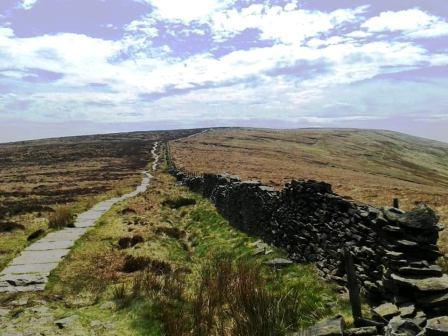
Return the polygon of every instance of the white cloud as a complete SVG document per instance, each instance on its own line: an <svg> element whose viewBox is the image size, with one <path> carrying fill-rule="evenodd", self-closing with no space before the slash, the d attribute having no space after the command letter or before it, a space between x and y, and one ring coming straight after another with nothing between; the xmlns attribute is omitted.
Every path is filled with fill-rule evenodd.
<svg viewBox="0 0 448 336"><path fill-rule="evenodd" d="M157 16L162 19L169 20L178 20L187 23L196 20L202 20L207 18L215 12L229 5L234 1L228 0L195 0L191 1L181 0L145 0L155 7Z"/></svg>
<svg viewBox="0 0 448 336"><path fill-rule="evenodd" d="M22 0L21 5L21 7L27 10L29 10L34 7L34 6L37 2L39 0Z"/></svg>
<svg viewBox="0 0 448 336"><path fill-rule="evenodd" d="M221 41L233 36L249 28L258 29L261 31L261 38L275 40L279 42L289 44L300 43L307 38L314 37L322 33L327 32L344 23L356 22L359 18L358 16L365 11L367 7L360 7L353 9L342 9L327 13L325 12L305 10L289 6L282 7L278 6L270 6L258 4L254 4L239 11L235 9L224 11L216 14L211 18L212 22L212 28L214 32L216 40Z"/></svg>
<svg viewBox="0 0 448 336"><path fill-rule="evenodd" d="M39 92L40 86L27 87L35 94L0 96L1 108L21 99L32 101L27 113L36 119L48 118L121 121L158 120L187 117L192 118L210 117L216 109L230 118L246 117L257 118L261 110L262 116L293 118L313 100L326 95L336 87L370 79L381 74L433 65L448 65L448 54L431 54L424 48L412 42L399 42L395 40L370 41L366 38L377 32L401 30L411 37L417 34L439 34L443 27L427 14L416 20L419 30L406 21L397 23L384 14L363 24L364 29L342 34L337 33L340 26L359 22L365 13L366 7L325 12L304 10L297 7L296 1L284 6L252 5L238 10L225 7L233 1L200 0L196 1L146 0L158 8L155 12L128 25L123 39L118 41L105 40L84 35L63 33L26 38L16 37L10 28L0 28L0 68L9 69L7 75L15 80L27 75L27 69L35 68L64 74L53 87L49 85L43 92ZM236 43L227 54L218 58L207 52L196 53L192 56L180 56L168 46L155 47L153 39L159 34L155 25L161 21L168 23L193 23L186 29L197 34L203 34L196 23L208 24L216 41L226 40L248 29L258 29L262 39L273 40L272 46L240 49ZM322 99L319 106L342 109L346 103ZM91 88L90 83L100 84L101 89ZM312 115L304 112L300 115L312 119ZM158 41L163 43L162 35Z"/></svg>
<svg viewBox="0 0 448 336"><path fill-rule="evenodd" d="M362 27L367 29L370 32L393 32L398 31L412 38L428 38L448 35L448 23L443 18L429 14L419 9L410 9L406 10L394 12L392 11L383 12L378 16L371 18L362 24Z"/></svg>

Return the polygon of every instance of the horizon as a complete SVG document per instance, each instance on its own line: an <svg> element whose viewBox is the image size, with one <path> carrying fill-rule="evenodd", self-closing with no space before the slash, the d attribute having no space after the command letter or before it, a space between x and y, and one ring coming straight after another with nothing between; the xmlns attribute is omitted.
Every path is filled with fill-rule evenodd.
<svg viewBox="0 0 448 336"><path fill-rule="evenodd" d="M158 129L148 130L123 131L99 133L89 133L73 135L66 135L50 137L32 138L22 140L18 140L2 142L0 140L0 145L4 145L43 140L55 140L67 138L87 137L91 136L112 135L139 133L161 132L165 131L169 132L173 131L190 130L209 130L232 129L236 130L240 129L245 130L256 130L279 131L289 131L312 130L328 130L351 131L390 132L414 137L437 142L443 143L448 145L448 141L439 140L407 133L385 129L375 128L361 128L339 127L317 127L289 128L277 128L261 127L239 126L218 126L216 127L203 127L181 128L176 128L166 129L162 128Z"/></svg>
<svg viewBox="0 0 448 336"><path fill-rule="evenodd" d="M0 143L68 136L168 129L236 127L287 129L308 128L342 128L385 129L448 143L448 75L448 3L438 0L400 2L343 0L331 2L320 0L287 1L281 0L198 0L191 2L176 0L3 0L0 4Z"/></svg>

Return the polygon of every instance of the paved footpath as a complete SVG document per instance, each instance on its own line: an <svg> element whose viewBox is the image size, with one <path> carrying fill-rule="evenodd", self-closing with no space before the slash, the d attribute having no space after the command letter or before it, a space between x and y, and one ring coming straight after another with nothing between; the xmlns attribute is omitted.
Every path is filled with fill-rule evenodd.
<svg viewBox="0 0 448 336"><path fill-rule="evenodd" d="M101 202L97 204L89 210L78 215L74 227L52 232L46 236L25 248L20 255L13 260L0 274L0 292L14 292L37 291L44 290L45 286L48 281L49 275L68 254L75 243L88 229L95 225L95 222L115 204L119 202L135 196L147 190L151 181L152 175L146 172L142 182L133 192ZM153 147L151 153L154 159L152 170L154 171L157 167L159 156L157 152L158 143L156 142Z"/></svg>

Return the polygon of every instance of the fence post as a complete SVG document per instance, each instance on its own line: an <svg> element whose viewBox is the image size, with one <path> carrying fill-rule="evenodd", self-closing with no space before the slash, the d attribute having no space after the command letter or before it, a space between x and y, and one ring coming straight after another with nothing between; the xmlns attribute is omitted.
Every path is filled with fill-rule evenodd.
<svg viewBox="0 0 448 336"><path fill-rule="evenodd" d="M349 297L352 310L352 314L354 319L355 326L360 324L362 321L361 301L360 296L360 288L357 280L355 268L354 267L353 256L348 247L344 247L344 252L345 266L347 277L347 285L349 292Z"/></svg>
<svg viewBox="0 0 448 336"><path fill-rule="evenodd" d="M399 209L400 207L399 200L398 198L394 198L393 201L393 207Z"/></svg>

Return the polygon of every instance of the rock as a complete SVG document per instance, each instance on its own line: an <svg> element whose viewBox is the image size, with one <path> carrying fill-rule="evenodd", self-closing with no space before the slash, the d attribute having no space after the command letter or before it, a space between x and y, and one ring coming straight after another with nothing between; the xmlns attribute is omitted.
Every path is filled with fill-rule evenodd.
<svg viewBox="0 0 448 336"><path fill-rule="evenodd" d="M438 224L438 218L434 211L430 208L423 204L421 204L412 210L398 217L399 226L415 229L430 230L434 230L438 231L437 222Z"/></svg>
<svg viewBox="0 0 448 336"><path fill-rule="evenodd" d="M115 309L116 306L114 302L110 301L108 301L101 304L99 308L103 310L110 310Z"/></svg>
<svg viewBox="0 0 448 336"><path fill-rule="evenodd" d="M9 314L10 310L9 309L1 308L0 309L0 317L5 317Z"/></svg>
<svg viewBox="0 0 448 336"><path fill-rule="evenodd" d="M104 326L103 322L102 322L98 320L94 320L90 322L90 326L93 328L99 328Z"/></svg>
<svg viewBox="0 0 448 336"><path fill-rule="evenodd" d="M258 256L256 255L264 254L265 252L265 248L263 247L257 247L252 253L253 256Z"/></svg>
<svg viewBox="0 0 448 336"><path fill-rule="evenodd" d="M377 315L386 320L388 320L395 316L399 314L399 312L398 308L395 304L391 303L385 303L373 309L373 312Z"/></svg>
<svg viewBox="0 0 448 336"><path fill-rule="evenodd" d="M18 307L19 306L24 306L28 304L28 299L26 298L22 298L15 300L9 303L9 305Z"/></svg>
<svg viewBox="0 0 448 336"><path fill-rule="evenodd" d="M79 318L77 315L73 315L56 321L54 323L61 329L63 329L69 327L75 323Z"/></svg>
<svg viewBox="0 0 448 336"><path fill-rule="evenodd" d="M277 258L269 261L265 262L266 265L274 267L279 268L285 267L290 265L294 263L291 260L283 258Z"/></svg>
<svg viewBox="0 0 448 336"><path fill-rule="evenodd" d="M439 317L427 320L427 324L425 330L427 336L448 336L448 316L442 316L444 317Z"/></svg>
<svg viewBox="0 0 448 336"><path fill-rule="evenodd" d="M383 209L383 213L386 219L393 222L396 221L398 221L400 218L404 213L402 210L396 208L390 207L392 208L387 208Z"/></svg>
<svg viewBox="0 0 448 336"><path fill-rule="evenodd" d="M38 315L43 315L48 314L48 313L50 309L46 306L35 306L37 307L32 307L31 310L32 311L35 313L40 314Z"/></svg>
<svg viewBox="0 0 448 336"><path fill-rule="evenodd" d="M404 318L413 316L415 314L416 310L415 306L412 304L410 303L399 306L399 310L400 316Z"/></svg>
<svg viewBox="0 0 448 336"><path fill-rule="evenodd" d="M403 275L420 276L434 276L439 277L443 275L442 271L440 267L436 265L432 265L427 267L422 268L416 267L408 267L410 266L400 267L398 270L399 273Z"/></svg>
<svg viewBox="0 0 448 336"><path fill-rule="evenodd" d="M355 328L347 329L344 331L344 335L347 336L362 336L377 335L378 333L377 328L373 326L369 326L367 327Z"/></svg>
<svg viewBox="0 0 448 336"><path fill-rule="evenodd" d="M394 316L389 323L385 328L385 335L390 336L398 335L409 336L415 336L423 330L421 328L410 320L404 319L399 316Z"/></svg>
<svg viewBox="0 0 448 336"><path fill-rule="evenodd" d="M307 330L309 335L318 336L336 336L343 335L343 331L345 324L343 317L339 316L332 319L324 320L318 323Z"/></svg>
<svg viewBox="0 0 448 336"><path fill-rule="evenodd" d="M395 281L396 283L400 285L414 288L424 292L429 291L441 291L448 290L448 275L444 274L443 276L439 277L432 277L416 278L406 277L400 276L396 274L391 274L391 279Z"/></svg>

